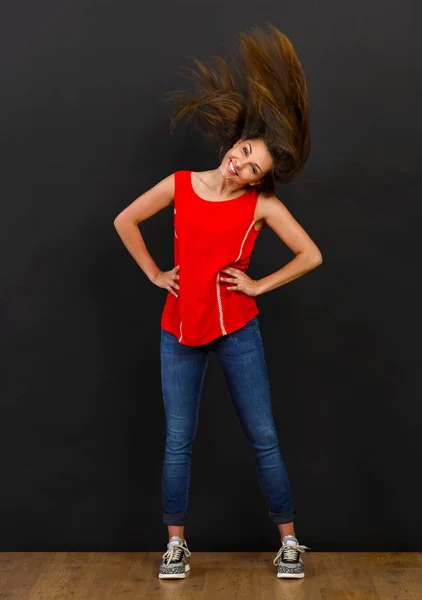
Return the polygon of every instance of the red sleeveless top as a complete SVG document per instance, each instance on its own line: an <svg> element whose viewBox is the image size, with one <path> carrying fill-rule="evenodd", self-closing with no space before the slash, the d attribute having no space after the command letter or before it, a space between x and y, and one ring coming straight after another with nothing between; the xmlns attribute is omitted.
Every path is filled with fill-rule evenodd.
<svg viewBox="0 0 422 600"><path fill-rule="evenodd" d="M226 201L208 201L197 195L192 186L191 171L183 170L174 173L175 182L174 201L174 266L179 265L178 298L168 291L161 319L161 328L177 336L180 343L190 346L202 345L238 329L259 313L255 299L241 291L227 290L233 283L220 281L220 277L230 277L229 273L220 273L220 269L231 266L246 272L258 233L254 227L254 215L259 193L255 188L249 188L239 197Z"/></svg>

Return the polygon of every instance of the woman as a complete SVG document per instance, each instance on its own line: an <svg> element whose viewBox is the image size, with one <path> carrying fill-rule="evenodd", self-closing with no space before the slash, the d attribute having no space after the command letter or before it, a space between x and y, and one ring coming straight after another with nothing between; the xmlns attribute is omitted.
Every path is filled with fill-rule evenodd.
<svg viewBox="0 0 422 600"><path fill-rule="evenodd" d="M115 226L126 247L151 282L168 292L161 320L161 342L160 349L162 388L166 420L166 440L162 479L163 521L168 527L169 540L158 574L159 578L184 578L189 568L190 553L184 535L190 478L191 447L197 431L199 403L210 350L215 353L224 373L233 403L253 453L261 488L269 505L269 518L279 527L281 546L273 562L278 566L277 577L304 577L304 567L300 555L307 547L299 544L294 527L295 512L287 471L281 455L271 408L270 390L258 320L257 297L295 279L323 262L319 249L274 193L275 183L291 182L306 164L310 150L309 112L307 88L301 65L288 38L270 24L268 35L256 27L251 34L240 33L240 49L231 69L225 60L217 56L218 69L210 69L194 58L198 70L191 69L188 76L196 85L195 91L170 93L180 101L172 113L171 128L183 115L195 116L200 127L207 137L217 139L220 144L220 166L202 173L183 170L171 174L139 197L116 217ZM147 250L137 225L174 202L174 269L161 271ZM267 224L295 254L295 258L281 269L258 280L251 279L246 273L256 238Z"/></svg>

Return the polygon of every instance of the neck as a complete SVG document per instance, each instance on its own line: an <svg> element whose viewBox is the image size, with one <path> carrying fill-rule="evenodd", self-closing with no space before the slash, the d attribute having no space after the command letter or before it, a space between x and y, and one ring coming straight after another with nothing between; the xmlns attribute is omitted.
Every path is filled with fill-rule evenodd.
<svg viewBox="0 0 422 600"><path fill-rule="evenodd" d="M220 167L209 172L209 179L208 181L211 188L212 188L216 195L221 196L229 196L236 193L238 191L245 188L245 186L240 184L236 184L236 182L222 175Z"/></svg>

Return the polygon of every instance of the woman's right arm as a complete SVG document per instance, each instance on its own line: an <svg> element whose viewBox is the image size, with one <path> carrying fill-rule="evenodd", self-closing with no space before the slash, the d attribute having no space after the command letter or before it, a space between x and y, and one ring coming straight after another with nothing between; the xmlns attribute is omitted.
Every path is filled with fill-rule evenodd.
<svg viewBox="0 0 422 600"><path fill-rule="evenodd" d="M180 289L175 280L179 278L177 273L178 267L166 272L161 271L148 251L138 225L145 220L171 204L174 198L174 173L162 180L153 187L138 197L114 219L114 225L125 246L139 266L152 282L160 287L165 288L177 297L177 295L172 288Z"/></svg>

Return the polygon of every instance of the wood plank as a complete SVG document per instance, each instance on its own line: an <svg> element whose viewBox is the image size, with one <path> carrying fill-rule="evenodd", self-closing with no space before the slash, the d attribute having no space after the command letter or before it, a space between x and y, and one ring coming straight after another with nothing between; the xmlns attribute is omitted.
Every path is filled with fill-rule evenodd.
<svg viewBox="0 0 422 600"><path fill-rule="evenodd" d="M422 569L418 568L408 568L404 569L391 569L387 570L381 569L376 569L372 571L372 577L379 595L382 600L394 600L398 599L415 600L421 600L422 596Z"/></svg>
<svg viewBox="0 0 422 600"><path fill-rule="evenodd" d="M150 559L148 553L100 553L78 552L55 553L55 558L50 563L39 578L27 600L63 600L69 598L76 599L103 600L124 598L128 600L143 598L151 579L153 564Z"/></svg>
<svg viewBox="0 0 422 600"><path fill-rule="evenodd" d="M89 560L90 553L86 552L75 553L67 552L62 553L58 552L54 556L45 569L41 574L28 597L28 600L55 600L66 599L71 597L77 600L87 597L87 593L92 590L93 580L95 575L90 567Z"/></svg>
<svg viewBox="0 0 422 600"><path fill-rule="evenodd" d="M214 600L237 599L266 600L273 598L294 600L422 600L422 553L407 552L306 552L301 556L305 566L305 578L297 580L285 580L276 578L277 568L272 562L275 556L274 552L257 553L201 552L192 551L191 570L183 580L162 580L157 577L162 553L72 552L44 553L40 552L0 553L0 600L165 600Z"/></svg>
<svg viewBox="0 0 422 600"><path fill-rule="evenodd" d="M33 587L43 571L47 569L49 563L54 557L55 553L27 552L0 553L0 600L26 600L30 594Z"/></svg>
<svg viewBox="0 0 422 600"><path fill-rule="evenodd" d="M363 598L366 596L372 600L372 597L377 598L378 592L373 581L367 565L361 559L358 553L342 552L333 553L329 552L308 553L307 559L310 565L314 567L315 573L315 577L323 599L330 598L332 592L341 593L342 597L347 592L359 592Z"/></svg>
<svg viewBox="0 0 422 600"><path fill-rule="evenodd" d="M231 600L234 598L241 600L247 598L260 598L259 554L250 552L246 553L220 552L214 552L212 553L199 553L195 558L195 564L198 563L202 569L205 578L203 600Z"/></svg>

